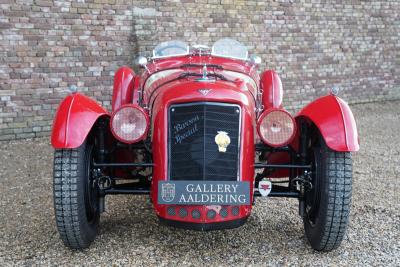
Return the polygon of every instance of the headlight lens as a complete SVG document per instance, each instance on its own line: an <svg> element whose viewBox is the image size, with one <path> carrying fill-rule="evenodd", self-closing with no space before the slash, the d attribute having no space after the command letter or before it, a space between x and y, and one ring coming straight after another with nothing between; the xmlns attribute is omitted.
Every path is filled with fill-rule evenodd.
<svg viewBox="0 0 400 267"><path fill-rule="evenodd" d="M145 112L140 106L134 105L124 105L113 114L111 120L111 128L112 132L116 138L122 142L127 143L134 143L139 141L145 138L147 133L149 124L149 120L148 116Z"/></svg>
<svg viewBox="0 0 400 267"><path fill-rule="evenodd" d="M295 122L293 118L287 111L280 109L270 109L262 113L259 119L258 124L258 132L263 142L273 147L277 147L284 146L291 142L295 134L296 127L295 126Z"/></svg>

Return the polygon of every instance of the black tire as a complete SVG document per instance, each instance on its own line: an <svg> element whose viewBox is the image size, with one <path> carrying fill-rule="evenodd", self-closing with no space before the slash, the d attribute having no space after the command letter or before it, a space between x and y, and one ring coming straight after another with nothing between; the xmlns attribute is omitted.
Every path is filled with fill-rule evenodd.
<svg viewBox="0 0 400 267"><path fill-rule="evenodd" d="M93 146L85 142L79 148L73 149L66 149L56 150L54 154L54 171L53 175L54 181L54 203L56 222L61 238L66 246L75 249L80 249L87 248L92 243L96 236L99 223L100 213L99 214L97 189L90 178L91 174L90 167L92 159L92 154Z"/></svg>
<svg viewBox="0 0 400 267"><path fill-rule="evenodd" d="M352 186L352 160L350 152L336 152L327 147L322 138L320 138L320 144L312 150L312 164L313 168L312 173L313 189L305 194L306 213L303 219L306 236L313 249L320 251L330 251L338 247L344 238L347 227L351 202Z"/></svg>

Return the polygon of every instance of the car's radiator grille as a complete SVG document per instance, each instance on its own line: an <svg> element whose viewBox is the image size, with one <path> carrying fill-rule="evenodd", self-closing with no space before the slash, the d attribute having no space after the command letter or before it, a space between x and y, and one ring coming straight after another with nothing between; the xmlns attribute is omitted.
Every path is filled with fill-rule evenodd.
<svg viewBox="0 0 400 267"><path fill-rule="evenodd" d="M195 103L174 105L169 108L169 134L168 138L169 148L169 175L171 180L194 180L229 181L236 181L238 177L238 169L240 122L241 113L239 106L231 104L215 103ZM221 151L214 138L220 133L221 140L226 141L229 135L230 142L225 152Z"/></svg>

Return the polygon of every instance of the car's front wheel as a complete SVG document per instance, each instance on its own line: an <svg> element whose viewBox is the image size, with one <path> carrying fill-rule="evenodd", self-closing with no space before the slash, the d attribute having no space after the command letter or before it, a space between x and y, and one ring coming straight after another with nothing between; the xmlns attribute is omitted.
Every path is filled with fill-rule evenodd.
<svg viewBox="0 0 400 267"><path fill-rule="evenodd" d="M92 179L91 164L93 157L93 146L86 141L79 148L73 149L64 149L56 150L54 156L54 171L53 175L54 189L54 203L56 222L59 233L65 245L73 249L81 249L86 248L92 243L96 236L100 217L97 185Z"/></svg>
<svg viewBox="0 0 400 267"><path fill-rule="evenodd" d="M348 222L352 190L352 160L350 152L337 152L332 150L327 146L321 137L319 144L312 149L312 178L313 188L305 194L305 215L303 219L305 231L308 240L312 247L319 251L330 251L338 247L344 238Z"/></svg>

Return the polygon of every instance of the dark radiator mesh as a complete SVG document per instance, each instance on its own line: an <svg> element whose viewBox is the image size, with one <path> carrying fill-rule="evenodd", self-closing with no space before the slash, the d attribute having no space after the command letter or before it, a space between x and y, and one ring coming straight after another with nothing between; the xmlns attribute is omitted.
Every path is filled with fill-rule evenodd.
<svg viewBox="0 0 400 267"><path fill-rule="evenodd" d="M239 140L240 118L240 110L239 106L235 105L216 103L193 103L189 104L175 105L169 108L169 158L170 180L198 180L221 181L236 181L238 173ZM215 141L215 136L221 131L226 132L231 140L225 152L220 152L218 146Z"/></svg>

